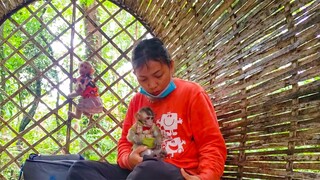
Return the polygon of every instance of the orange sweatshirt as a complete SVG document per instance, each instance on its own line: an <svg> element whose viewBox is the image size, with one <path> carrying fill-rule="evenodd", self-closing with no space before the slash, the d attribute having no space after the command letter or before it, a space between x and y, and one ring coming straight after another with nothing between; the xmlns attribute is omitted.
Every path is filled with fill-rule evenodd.
<svg viewBox="0 0 320 180"><path fill-rule="evenodd" d="M165 135L164 146L168 156L163 160L184 169L191 174L197 174L203 180L211 180L216 178L222 176L226 157L226 146L218 125L216 114L209 98L201 86L195 83L175 78L174 82L177 88L166 97L156 101L150 102L147 97L139 93L136 94L131 101L124 121L122 135L118 143L118 157L117 161L121 168L131 169L128 161L128 157L131 151L132 144L128 142L126 137L129 129L134 123L134 114L141 108L147 106L153 109L156 115L155 120L158 126Z"/></svg>

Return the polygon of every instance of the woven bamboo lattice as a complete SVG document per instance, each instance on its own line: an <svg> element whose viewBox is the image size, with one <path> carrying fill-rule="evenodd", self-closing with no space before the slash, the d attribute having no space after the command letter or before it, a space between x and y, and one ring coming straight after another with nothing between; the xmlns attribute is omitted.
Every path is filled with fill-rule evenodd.
<svg viewBox="0 0 320 180"><path fill-rule="evenodd" d="M9 55L1 58L1 107L12 105L21 110L8 118L1 117L0 132L10 131L14 138L6 139L7 135L1 134L0 155L7 158L0 165L1 174L12 169L18 169L23 159L31 152L43 153L39 147L43 142L52 141L55 146L54 154L65 153L81 153L92 152L98 160L107 160L115 151L118 137L115 133L121 131L121 124L129 99L137 89L129 70L122 73L118 70L119 63L128 63L134 42L147 36L148 32L164 40L176 64L176 76L198 82L204 87L209 94L216 109L221 129L227 144L228 153L223 179L320 179L320 33L320 0L288 0L282 1L270 0L262 1L256 0L208 1L166 0L150 1L146 0L132 1L95 1L94 5L87 9L83 9L78 2L72 1L68 2L64 9L55 9L55 1L40 1L39 9L31 9L32 1L7 0L0 3L0 19L2 24L9 22L16 29L11 36L22 34L28 39L25 44L30 43L37 47L39 54L34 57L25 57L20 52L24 46L17 47L6 37L0 38L0 47L7 46L12 49ZM82 45L62 41L67 50L58 57L52 57L48 47L66 33L80 37L83 46L89 47L89 59L95 60L97 69L96 76L102 97L109 95L116 96L117 102L106 102L105 113L95 117L94 123L76 129L74 120L69 124L66 118L66 112L75 101L68 101L62 87L63 83L68 83L71 76L76 74L76 65L81 56L73 52ZM51 41L43 45L36 40L43 31L49 31L56 18L63 19L69 28L61 30L60 34L53 34ZM82 35L71 24L84 20L93 27L91 33ZM28 112L36 101L46 107L44 116L36 118ZM39 78L51 85L48 90L37 95L30 87L35 86ZM55 107L48 107L46 98L50 91L55 91L62 97ZM19 68L10 70L5 63L15 56L25 59L25 63ZM13 17L20 8L27 8L31 17L21 22L16 22ZM52 8L57 13L52 19L43 23L40 8ZM35 19L42 24L38 32L30 33L24 29L27 23ZM29 117L31 122L24 131L18 132L16 125L23 116ZM136 18L127 24L123 24L117 15L125 10ZM21 106L16 100L18 95L24 93L32 94L34 101L24 102L25 106ZM42 69L34 66L39 55L43 55L52 62ZM102 10L110 16L98 22L89 14L95 10ZM21 77L21 72L28 68L35 68L38 75L26 80ZM118 33L111 34L103 27L111 21L115 22L121 29ZM33 142L25 138L27 134L38 130L45 134ZM120 53L109 60L103 50L109 45ZM59 69L63 75L57 82L49 78L49 73L54 69ZM119 33L126 33L131 43L123 48L122 41L116 39ZM59 123L56 127L46 127L45 120L51 116L55 117ZM17 90L8 94L3 87L9 82L17 84ZM85 139L84 135L90 134L93 129L102 133L92 140ZM111 148L104 149L99 147L99 143L107 140L111 142ZM120 8L111 11L105 3L113 3ZM73 10L77 15L66 17L66 10ZM97 43L90 43L96 34L102 39ZM127 89L117 92L118 84L125 84ZM110 72L119 77L110 81L107 77ZM69 148L80 144L82 148L70 152ZM63 64L60 60L67 56L70 64ZM137 28L144 29L143 33L137 34ZM17 152L17 142L23 144ZM62 129L67 134L58 135Z"/></svg>

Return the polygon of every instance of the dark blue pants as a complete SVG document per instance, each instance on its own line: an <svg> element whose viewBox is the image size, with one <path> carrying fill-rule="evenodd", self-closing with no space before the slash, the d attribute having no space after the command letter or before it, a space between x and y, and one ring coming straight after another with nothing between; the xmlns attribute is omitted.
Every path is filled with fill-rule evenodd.
<svg viewBox="0 0 320 180"><path fill-rule="evenodd" d="M180 172L180 168L173 165L157 159L148 157L145 156L143 162L138 165L131 171L121 168L117 165L103 162L82 160L74 163L71 167L68 174L67 180L151 180L184 180Z"/></svg>

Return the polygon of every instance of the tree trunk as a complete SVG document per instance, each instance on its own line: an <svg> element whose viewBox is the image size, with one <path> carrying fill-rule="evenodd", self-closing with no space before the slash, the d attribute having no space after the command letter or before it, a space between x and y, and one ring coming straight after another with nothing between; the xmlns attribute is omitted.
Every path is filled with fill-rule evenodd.
<svg viewBox="0 0 320 180"><path fill-rule="evenodd" d="M29 118L34 116L36 111L39 104L41 93L41 81L39 78L36 82L36 90L35 92L36 96L34 100L34 102L31 108L28 113L29 115L30 116L25 115L22 120L19 127L19 132L22 132L30 122L31 120L31 118Z"/></svg>
<svg viewBox="0 0 320 180"><path fill-rule="evenodd" d="M31 119L32 118L33 118L35 114L39 104L41 93L41 81L39 78L36 82L36 88L35 92L36 96L34 100L34 102L31 108L27 113L29 114L24 116L20 123L19 128L19 132L21 132L25 130L26 126L30 123ZM20 138L17 142L17 147L18 151L22 151L22 141Z"/></svg>
<svg viewBox="0 0 320 180"><path fill-rule="evenodd" d="M96 1L95 0L92 4L88 5L83 4L82 6L85 12L88 16L87 15L84 19L84 22L85 34L87 38L86 41L87 42L86 47L86 59L89 61L93 61L91 62L96 63L100 60L99 59L95 54L100 54L100 52L96 52L99 47L101 47L102 36L100 32L96 30L95 32L96 27L94 26L98 26L99 20L99 16L97 10L97 9L92 10L89 14L89 10L96 5ZM96 25L95 25L91 23L96 23Z"/></svg>

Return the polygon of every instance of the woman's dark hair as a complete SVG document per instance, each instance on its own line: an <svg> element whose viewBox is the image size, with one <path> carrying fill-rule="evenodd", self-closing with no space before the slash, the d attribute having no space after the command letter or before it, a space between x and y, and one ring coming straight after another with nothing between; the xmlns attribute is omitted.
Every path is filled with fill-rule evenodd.
<svg viewBox="0 0 320 180"><path fill-rule="evenodd" d="M154 60L166 64L170 67L170 63L171 59L169 54L167 50L164 46L162 41L160 39L156 38L152 38L150 39L146 39L139 42L133 50L131 64L132 62L133 69L135 69L141 67L145 64L150 60Z"/></svg>

